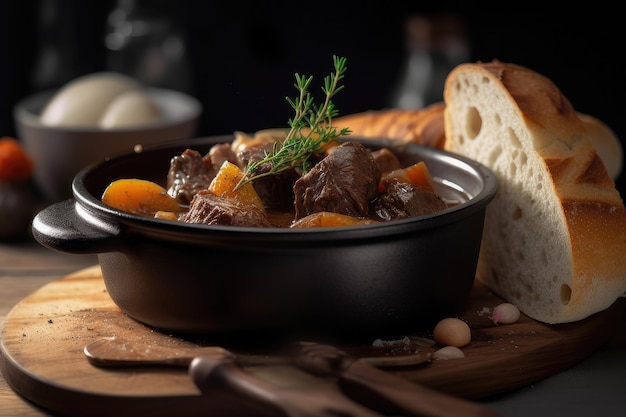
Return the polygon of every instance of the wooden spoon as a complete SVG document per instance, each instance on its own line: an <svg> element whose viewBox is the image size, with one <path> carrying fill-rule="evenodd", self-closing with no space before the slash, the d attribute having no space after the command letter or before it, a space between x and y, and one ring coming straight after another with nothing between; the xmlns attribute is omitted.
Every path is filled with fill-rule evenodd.
<svg viewBox="0 0 626 417"><path fill-rule="evenodd" d="M194 358L201 356L229 359L234 359L235 354L230 351L218 346L199 346L189 343L181 342L165 347L163 341L156 343L143 343L135 341L130 341L114 337L106 337L97 340L84 347L84 354L92 365L100 367L156 366L168 366L188 368ZM237 355L238 363L251 365L260 364L285 363L287 359L259 355Z"/></svg>
<svg viewBox="0 0 626 417"><path fill-rule="evenodd" d="M176 339L165 341L161 339L145 341L131 341L113 337L104 337L93 342L84 347L84 354L93 366L106 367L149 366L170 366L187 368L195 357L204 356L235 359L240 365L250 365L292 364L294 352L297 356L298 351L281 352L286 355L268 355L244 353L236 353L217 346L202 346ZM380 367L413 366L431 360L433 351L432 344L428 340L420 338L408 338L397 343L389 343L379 347L367 346L347 346L344 350L359 360L370 365Z"/></svg>
<svg viewBox="0 0 626 417"><path fill-rule="evenodd" d="M266 414L287 417L383 417L382 415L353 401L339 393L335 394L313 396L307 391L295 388L285 389L263 380L244 370L234 359L234 354L220 347L204 347L177 349L154 346L140 348L117 338L103 338L85 346L84 352L89 361L95 366L108 367L137 366L166 366L187 367L190 376L200 391L205 395L211 395L220 390L226 390L242 401L246 401ZM265 357L255 356L245 356L246 360L270 363ZM286 359L281 359L284 364Z"/></svg>

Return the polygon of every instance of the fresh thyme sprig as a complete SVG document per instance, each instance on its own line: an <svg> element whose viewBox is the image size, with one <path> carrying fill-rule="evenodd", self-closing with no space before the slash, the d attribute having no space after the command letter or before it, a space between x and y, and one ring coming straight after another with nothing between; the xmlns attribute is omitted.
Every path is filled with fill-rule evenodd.
<svg viewBox="0 0 626 417"><path fill-rule="evenodd" d="M264 159L250 163L246 169L244 175L235 188L235 190L259 178L274 175L291 168L299 168L303 174L307 172L312 163L310 159L311 155L323 153L323 146L340 136L348 135L351 131L347 128L338 129L332 126L332 119L339 114L332 101L333 97L345 87L338 83L343 79L346 71L346 58L333 56L334 72L324 78L324 85L321 89L325 95L325 100L321 106L314 103L313 97L309 90L313 77L308 77L295 74L296 81L294 85L299 91L299 96L293 100L288 97L286 99L296 113L288 122L290 129L284 141L275 143L271 152L267 152ZM269 169L258 172L260 165L269 165Z"/></svg>

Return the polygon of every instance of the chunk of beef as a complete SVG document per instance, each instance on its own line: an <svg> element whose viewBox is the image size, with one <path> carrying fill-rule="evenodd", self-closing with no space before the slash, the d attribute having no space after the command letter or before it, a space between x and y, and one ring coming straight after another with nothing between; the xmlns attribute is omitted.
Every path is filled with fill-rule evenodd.
<svg viewBox="0 0 626 417"><path fill-rule="evenodd" d="M301 176L293 169L289 169L278 174L255 179L252 183L257 193L267 208L285 210L293 208L294 194L293 188L295 181ZM242 167L246 167L251 163L259 161L265 158L266 154L272 150L273 144L269 142L261 145L256 145L245 148L237 154ZM272 167L268 164L261 164L255 172L257 174L266 172Z"/></svg>
<svg viewBox="0 0 626 417"><path fill-rule="evenodd" d="M433 213L447 208L446 204L437 194L420 187L404 182L391 182L386 188L374 205L373 210L376 216L384 221L388 221L401 219Z"/></svg>
<svg viewBox="0 0 626 417"><path fill-rule="evenodd" d="M380 170L369 150L359 142L344 142L329 155L318 163L306 174L296 181L294 185L296 220L317 212L326 211L343 214L355 217L363 217L367 215L369 203L378 195L378 185L381 175Z"/></svg>
<svg viewBox="0 0 626 417"><path fill-rule="evenodd" d="M270 227L271 225L266 216L265 211L254 205L244 205L237 199L218 196L207 190L204 190L197 193L192 200L188 211L181 221L188 223L214 225L243 226L246 227Z"/></svg>
<svg viewBox="0 0 626 417"><path fill-rule="evenodd" d="M252 145L248 146L240 146L239 150L236 154L237 160L238 160L237 165L241 168L247 167L250 163L259 161L265 158L266 154L272 151L273 143L269 142L261 142L256 141Z"/></svg>
<svg viewBox="0 0 626 417"><path fill-rule="evenodd" d="M262 177L254 180L252 184L266 207L278 210L287 210L293 208L294 194L294 184L300 177L294 169L289 169L278 174L266 177Z"/></svg>
<svg viewBox="0 0 626 417"><path fill-rule="evenodd" d="M211 160L212 164L214 168L214 176L215 176L225 161L230 162L234 164L238 164L238 159L236 153L233 151L230 143L225 143L221 144L217 144L212 146L208 153L208 156Z"/></svg>
<svg viewBox="0 0 626 417"><path fill-rule="evenodd" d="M196 193L207 188L219 170L223 162L227 160L232 162L236 160L236 155L231 151L229 143L213 145L208 154L203 157L198 151L190 149L185 150L181 155L172 158L167 176L167 186L168 194L175 198L181 204L189 204Z"/></svg>
<svg viewBox="0 0 626 417"><path fill-rule="evenodd" d="M374 159L378 165L381 172L384 173L390 172L401 168L401 164L399 160L395 154L391 150L387 148L382 148L371 152Z"/></svg>
<svg viewBox="0 0 626 417"><path fill-rule="evenodd" d="M204 157L196 150L187 149L181 155L175 156L171 159L170 167L167 176L167 188L168 194L175 198L180 204L188 204L196 193L201 190L207 188L215 174L212 162L209 157Z"/></svg>

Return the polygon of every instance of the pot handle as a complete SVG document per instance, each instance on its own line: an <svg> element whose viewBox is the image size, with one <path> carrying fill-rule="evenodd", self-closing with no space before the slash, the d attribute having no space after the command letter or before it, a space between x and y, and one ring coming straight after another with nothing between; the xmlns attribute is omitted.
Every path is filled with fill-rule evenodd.
<svg viewBox="0 0 626 417"><path fill-rule="evenodd" d="M32 224L32 235L39 243L48 248L56 251L71 254L94 254L113 251L119 244L120 229L114 224L107 224L102 227L96 227L77 212L82 210L73 198L50 205L39 212L34 218Z"/></svg>

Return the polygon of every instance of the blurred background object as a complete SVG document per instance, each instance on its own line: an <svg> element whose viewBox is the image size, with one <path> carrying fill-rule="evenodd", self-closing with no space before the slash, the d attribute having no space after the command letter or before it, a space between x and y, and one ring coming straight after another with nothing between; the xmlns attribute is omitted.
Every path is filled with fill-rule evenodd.
<svg viewBox="0 0 626 417"><path fill-rule="evenodd" d="M162 87L191 93L193 85L186 48L186 37L180 8L170 1L156 0L117 0L113 9L107 16L104 40L107 70L120 72L129 75L143 84Z"/></svg>
<svg viewBox="0 0 626 417"><path fill-rule="evenodd" d="M31 181L34 165L31 157L22 147L20 142L14 138L6 136L0 136L0 241L9 240L17 240L25 238L28 234L32 218L35 214L35 199Z"/></svg>
<svg viewBox="0 0 626 417"><path fill-rule="evenodd" d="M34 178L42 199L49 203L72 197L72 180L79 171L88 165L102 161L111 156L140 151L146 147L175 140L195 137L202 110L200 102L192 96L180 91L156 87L148 87L121 73L107 71L92 73L76 78L57 90L48 90L32 94L21 100L13 107L17 134L29 154L35 162Z"/></svg>
<svg viewBox="0 0 626 417"><path fill-rule="evenodd" d="M46 89L60 84L70 77L74 77L80 73L81 57L77 47L76 38L79 34L71 8L67 7L68 3L61 0L50 0L40 3L38 7L32 10L36 17L36 24L31 27L35 30L36 46L36 53L33 57L33 64L31 68L24 68L29 75L32 86L36 89Z"/></svg>
<svg viewBox="0 0 626 417"><path fill-rule="evenodd" d="M3 63L0 67L0 135L16 134L11 110L19 100L46 87L59 87L79 75L115 68L126 71L146 83L184 90L201 101L204 112L198 128L199 136L227 134L236 130L247 131L286 125L292 111L285 99L294 95L294 73L313 75L315 85L331 68L332 54L348 57L347 88L336 97L335 103L341 114L393 107L411 107L439 100L445 71L457 62L498 59L526 66L552 79L580 112L594 115L608 124L624 142L626 134L623 116L626 112L625 79L617 60L622 49L622 25L615 16L606 13L594 15L591 9L586 14L547 16L517 13L490 14L471 6L463 10L445 9L445 4L425 5L420 2L332 2L321 0L314 4L280 1L235 2L190 0L103 0L86 2L81 0L12 0L1 3ZM404 83L419 71L426 74L431 86L409 87ZM53 71L43 51L54 46L63 58ZM618 187L625 194L623 174L618 180ZM422 62L416 70L406 71L415 62ZM132 58L147 57L137 64ZM596 17L601 25L591 24Z"/></svg>
<svg viewBox="0 0 626 417"><path fill-rule="evenodd" d="M437 14L433 15L416 15L408 16L405 21L406 39L406 55L403 72L400 77L390 106L409 110L419 109L436 102L443 101L443 87L448 73L457 65L470 60L470 48L466 20L461 16L450 14Z"/></svg>

